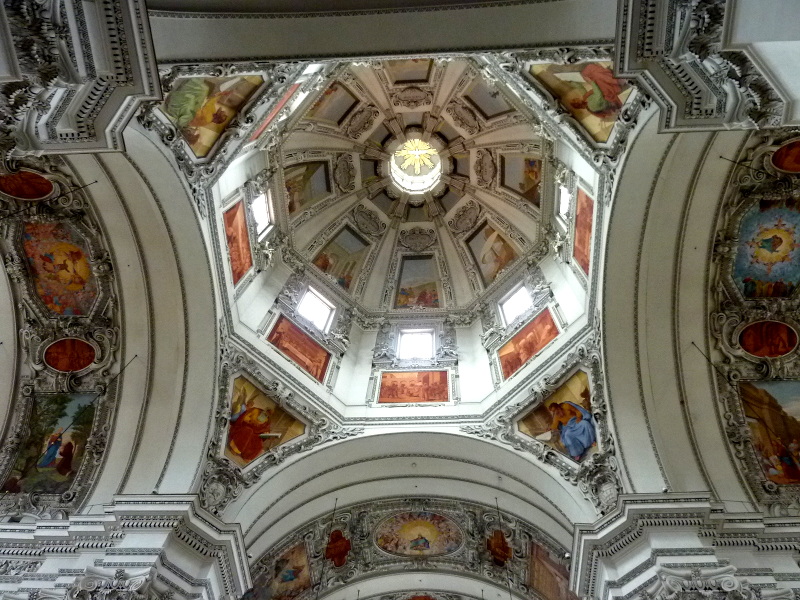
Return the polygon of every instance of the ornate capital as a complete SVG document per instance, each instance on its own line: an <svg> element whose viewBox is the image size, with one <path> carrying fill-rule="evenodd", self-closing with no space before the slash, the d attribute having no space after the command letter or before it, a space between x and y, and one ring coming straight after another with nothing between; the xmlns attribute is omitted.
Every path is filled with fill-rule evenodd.
<svg viewBox="0 0 800 600"><path fill-rule="evenodd" d="M91 567L87 567L84 575L77 578L74 584L67 590L66 600L145 600L155 573L154 568L126 572L123 568L113 571Z"/></svg>

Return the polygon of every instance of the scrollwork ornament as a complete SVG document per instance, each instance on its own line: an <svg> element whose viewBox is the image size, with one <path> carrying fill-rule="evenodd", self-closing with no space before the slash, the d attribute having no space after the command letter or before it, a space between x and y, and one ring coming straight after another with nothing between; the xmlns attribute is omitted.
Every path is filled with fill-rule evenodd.
<svg viewBox="0 0 800 600"><path fill-rule="evenodd" d="M343 153L336 158L334 169L334 180L341 192L348 193L355 190L355 170L352 155L348 153Z"/></svg>
<svg viewBox="0 0 800 600"><path fill-rule="evenodd" d="M470 200L458 209L452 219L447 222L454 233L459 234L465 233L472 230L475 226L481 214L481 208L475 201Z"/></svg>
<svg viewBox="0 0 800 600"><path fill-rule="evenodd" d="M398 240L400 245L414 252L422 252L437 243L437 236L435 230L431 229L427 229L420 227L413 227L409 229L405 229L400 231Z"/></svg>
<svg viewBox="0 0 800 600"><path fill-rule="evenodd" d="M123 568L113 571L88 566L84 575L78 578L68 589L65 600L147 600L148 592L152 581L155 575L155 569L151 568L127 573Z"/></svg>

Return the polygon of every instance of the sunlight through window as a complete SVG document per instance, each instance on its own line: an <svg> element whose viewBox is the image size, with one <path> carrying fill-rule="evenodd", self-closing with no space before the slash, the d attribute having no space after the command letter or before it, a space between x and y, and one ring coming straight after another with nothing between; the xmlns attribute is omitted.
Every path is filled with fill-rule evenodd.
<svg viewBox="0 0 800 600"><path fill-rule="evenodd" d="M506 325L510 324L518 317L530 309L533 303L529 291L522 285L518 290L501 303L501 309Z"/></svg>
<svg viewBox="0 0 800 600"><path fill-rule="evenodd" d="M416 330L401 330L398 351L398 358L403 359L420 359L429 360L433 358L434 352L433 330L414 329Z"/></svg>
<svg viewBox="0 0 800 600"><path fill-rule="evenodd" d="M322 332L326 331L330 323L331 317L333 313L333 306L310 287L298 305L297 310L299 314L309 321Z"/></svg>

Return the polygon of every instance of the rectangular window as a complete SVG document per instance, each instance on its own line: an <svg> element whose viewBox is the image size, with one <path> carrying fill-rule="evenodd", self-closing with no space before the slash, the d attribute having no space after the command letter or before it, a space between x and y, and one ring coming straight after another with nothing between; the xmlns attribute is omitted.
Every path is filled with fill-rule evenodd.
<svg viewBox="0 0 800 600"><path fill-rule="evenodd" d="M532 307L533 303L530 294L525 286L522 286L500 303L501 310L506 325L510 325L516 318L523 314Z"/></svg>
<svg viewBox="0 0 800 600"><path fill-rule="evenodd" d="M434 356L434 337L433 330L427 329L411 329L400 331L398 350L398 358L403 359L414 359L431 360Z"/></svg>
<svg viewBox="0 0 800 600"><path fill-rule="evenodd" d="M568 189L564 186L559 186L559 197L558 214L561 218L566 220L569 211L570 203L570 194Z"/></svg>
<svg viewBox="0 0 800 600"><path fill-rule="evenodd" d="M297 306L297 312L303 317L309 321L322 332L326 332L329 326L334 312L334 306L326 300L314 289L309 287Z"/></svg>
<svg viewBox="0 0 800 600"><path fill-rule="evenodd" d="M269 229L272 222L269 207L268 198L265 193L261 193L252 201L251 206L252 212L256 225L258 239Z"/></svg>

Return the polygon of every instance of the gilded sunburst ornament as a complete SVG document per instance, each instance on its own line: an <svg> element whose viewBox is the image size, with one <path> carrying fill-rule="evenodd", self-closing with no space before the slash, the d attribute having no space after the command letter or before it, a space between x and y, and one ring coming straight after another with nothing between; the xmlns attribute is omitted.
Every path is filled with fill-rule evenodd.
<svg viewBox="0 0 800 600"><path fill-rule="evenodd" d="M414 174L419 176L423 165L433 169L434 165L430 158L439 153L428 143L419 139L410 139L403 144L395 153L395 155L405 159L399 168L406 170L410 167L414 167Z"/></svg>

